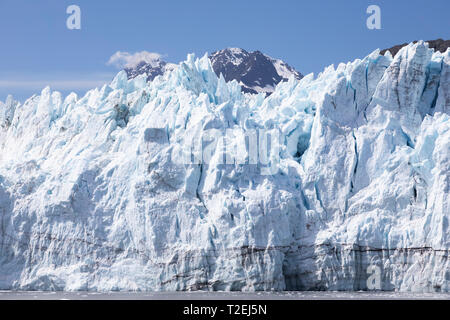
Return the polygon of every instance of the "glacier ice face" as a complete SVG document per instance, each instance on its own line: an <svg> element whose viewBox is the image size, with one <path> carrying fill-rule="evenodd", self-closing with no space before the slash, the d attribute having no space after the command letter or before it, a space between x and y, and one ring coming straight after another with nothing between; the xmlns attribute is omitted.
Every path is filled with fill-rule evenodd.
<svg viewBox="0 0 450 320"><path fill-rule="evenodd" d="M82 99L73 94L65 98L47 88L21 105L10 98L0 105L0 289L81 290L367 290L368 266L378 266L383 290L420 291L450 291L449 249L450 131L450 50L443 54L429 49L426 43L420 42L403 48L395 57L374 52L364 59L328 68L316 77L312 75L279 84L271 96L243 94L237 81L228 82L215 75L207 56L197 59L192 55L172 71L149 82L143 77L127 80L126 72L120 72L110 84L90 91ZM262 165L219 163L218 148L213 148L211 162L186 164L177 160L177 152L209 130L224 133L229 129L278 131L280 137L273 163L277 170L270 175L262 174Z"/></svg>

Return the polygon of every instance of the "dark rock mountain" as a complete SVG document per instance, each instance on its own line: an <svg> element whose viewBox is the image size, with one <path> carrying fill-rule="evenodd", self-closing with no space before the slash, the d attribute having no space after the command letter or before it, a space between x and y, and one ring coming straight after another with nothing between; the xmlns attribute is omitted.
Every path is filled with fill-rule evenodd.
<svg viewBox="0 0 450 320"><path fill-rule="evenodd" d="M267 94L272 93L276 85L282 81L287 81L291 75L298 79L302 78L301 74L281 60L274 59L264 54L259 51L249 52L245 50L237 48L228 48L223 50L217 51L210 55L210 59L214 70L218 77L221 73L227 81L236 80L241 84L243 92L254 93L263 92Z"/></svg>
<svg viewBox="0 0 450 320"><path fill-rule="evenodd" d="M142 74L147 74L147 80L149 81L153 80L156 76L164 74L167 70L172 70L175 65L170 63L166 63L165 61L158 59L159 60L152 61L152 63L147 62L143 60L134 67L127 68L123 69L127 72L128 79L134 78Z"/></svg>
<svg viewBox="0 0 450 320"><path fill-rule="evenodd" d="M436 39L437 40L433 40L425 41L429 43L429 48L432 48L436 50L434 51L439 51L443 53L447 50L448 47L450 47L450 40ZM410 43L405 43L403 44L394 46L388 49L381 50L381 54L383 54L383 56L386 51L390 51L393 57L397 54L400 49L409 44ZM418 41L413 41L414 44Z"/></svg>
<svg viewBox="0 0 450 320"><path fill-rule="evenodd" d="M223 75L226 81L230 81L235 80L239 82L244 92L251 93L261 93L271 94L278 83L282 81L287 81L291 75L298 80L304 77L297 71L281 60L272 58L258 51L250 52L237 48L228 48L223 50L217 51L209 56L213 69L218 76ZM150 63L143 61L136 65L136 67L125 69L129 79L134 78L139 75L143 74L147 74L147 80L152 81L156 76L164 74L167 71L173 69L175 65L161 60L157 60Z"/></svg>

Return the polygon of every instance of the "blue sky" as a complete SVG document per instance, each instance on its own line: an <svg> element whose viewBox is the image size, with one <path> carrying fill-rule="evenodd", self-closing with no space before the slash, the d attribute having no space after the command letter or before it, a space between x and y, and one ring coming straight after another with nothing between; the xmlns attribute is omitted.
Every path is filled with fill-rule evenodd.
<svg viewBox="0 0 450 320"><path fill-rule="evenodd" d="M66 94L72 91L82 94L87 90L110 80L119 69L106 63L116 51L126 51L132 53L145 50L162 54L168 62L178 62L185 59L187 53L193 52L199 55L227 47L241 47L247 50L259 50L275 58L281 58L304 74L321 71L326 66L361 58L377 48L384 48L418 39L450 38L450 1L446 0L369 0L326 0L310 1L288 0L224 0L166 0L162 1L142 0L113 1L98 0L0 0L0 100L4 101L9 92L22 101L47 85ZM370 30L366 28L367 7L373 3L381 7L382 30ZM71 3L81 7L81 30L68 30L66 26L66 9Z"/></svg>

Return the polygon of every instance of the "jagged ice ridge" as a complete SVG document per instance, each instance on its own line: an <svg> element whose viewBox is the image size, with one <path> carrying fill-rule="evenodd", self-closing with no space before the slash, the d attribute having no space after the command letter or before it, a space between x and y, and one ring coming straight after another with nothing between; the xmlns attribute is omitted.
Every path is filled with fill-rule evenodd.
<svg viewBox="0 0 450 320"><path fill-rule="evenodd" d="M82 99L72 93L65 98L47 88L21 105L10 98L0 105L0 289L55 290L367 290L367 267L374 264L381 269L381 290L420 291L450 291L449 249L450 131L450 52L433 52L425 42L403 47L395 57L375 51L364 59L328 68L316 77L311 74L299 81L293 78L278 85L271 96L244 94L236 81L228 82L216 76L207 57L196 59L191 55L171 71L147 83L144 75L128 81L124 70L107 86L89 91ZM260 165L178 164L171 157L173 151L208 129L224 130L229 128L279 130L281 135L276 175L260 175ZM166 134L150 135L153 128L160 128Z"/></svg>

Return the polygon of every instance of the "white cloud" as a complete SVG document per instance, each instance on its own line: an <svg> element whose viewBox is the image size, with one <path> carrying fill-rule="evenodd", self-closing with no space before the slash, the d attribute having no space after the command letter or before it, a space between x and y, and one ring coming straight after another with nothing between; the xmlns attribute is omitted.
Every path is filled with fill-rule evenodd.
<svg viewBox="0 0 450 320"><path fill-rule="evenodd" d="M107 63L108 65L112 65L117 67L121 69L125 67L129 68L134 67L141 62L144 61L154 66L158 65L160 60L163 56L161 54L152 52L144 51L133 53L118 51L112 55Z"/></svg>

